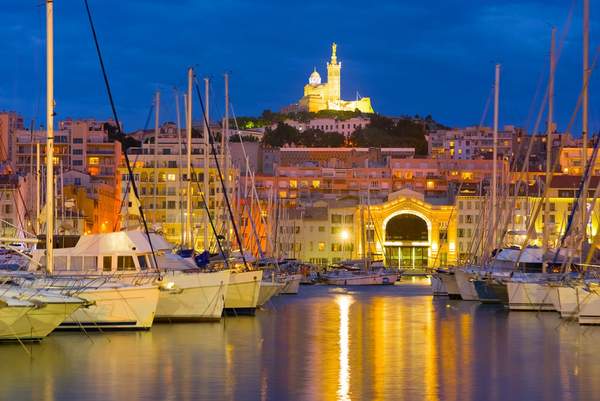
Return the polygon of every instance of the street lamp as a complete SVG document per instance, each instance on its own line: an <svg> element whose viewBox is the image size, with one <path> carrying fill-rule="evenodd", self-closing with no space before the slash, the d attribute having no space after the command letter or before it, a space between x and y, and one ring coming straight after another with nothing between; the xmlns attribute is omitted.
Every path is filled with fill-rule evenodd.
<svg viewBox="0 0 600 401"><path fill-rule="evenodd" d="M342 246L343 248L344 243L348 243L349 239L350 239L350 235L349 231L344 229L344 230L341 231L340 235L343 242ZM350 256L348 260L351 260L352 258L352 252L350 247L348 247L349 249L349 254Z"/></svg>

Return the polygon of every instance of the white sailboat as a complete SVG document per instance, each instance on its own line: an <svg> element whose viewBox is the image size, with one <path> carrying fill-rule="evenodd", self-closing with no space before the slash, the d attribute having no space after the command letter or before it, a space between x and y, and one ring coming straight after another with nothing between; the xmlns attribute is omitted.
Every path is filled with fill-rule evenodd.
<svg viewBox="0 0 600 401"><path fill-rule="evenodd" d="M88 302L88 308L76 310L63 324L87 328L131 328L146 329L150 327L155 313L158 296L158 287L154 285L137 286L103 280L99 282L86 277L83 273L89 271L89 264L97 260L93 258L84 258L78 255L70 255L66 250L59 258L55 258L54 243L54 120L55 111L54 88L53 15L53 1L46 0L47 14L47 79L46 116L47 124L46 159L46 245L44 250L38 250L30 266L30 270L36 270L41 266L44 270L45 278L33 281L32 286L69 295L74 294ZM64 266L80 268L80 273L68 281L60 280L60 274L55 275L55 262L60 269Z"/></svg>
<svg viewBox="0 0 600 401"><path fill-rule="evenodd" d="M0 335L0 339L6 339L12 336L21 341L35 341L43 339L71 317L74 312L86 306L87 302L82 299L77 297L73 297L53 292L13 285L0 286L0 293L5 297L9 297L23 302L32 303L33 307L27 310L25 314L15 321L10 328L9 333L4 336Z"/></svg>
<svg viewBox="0 0 600 401"><path fill-rule="evenodd" d="M11 297L0 295L0 340L19 340L13 328L14 323L26 314L31 309L35 308L35 304L31 302L19 300Z"/></svg>

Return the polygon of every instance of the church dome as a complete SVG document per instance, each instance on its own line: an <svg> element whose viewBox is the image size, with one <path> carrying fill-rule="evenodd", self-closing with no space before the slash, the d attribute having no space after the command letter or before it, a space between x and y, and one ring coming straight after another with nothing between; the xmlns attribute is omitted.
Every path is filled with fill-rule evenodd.
<svg viewBox="0 0 600 401"><path fill-rule="evenodd" d="M311 74L309 78L309 84L315 86L322 84L321 83L321 78L319 73L315 69Z"/></svg>

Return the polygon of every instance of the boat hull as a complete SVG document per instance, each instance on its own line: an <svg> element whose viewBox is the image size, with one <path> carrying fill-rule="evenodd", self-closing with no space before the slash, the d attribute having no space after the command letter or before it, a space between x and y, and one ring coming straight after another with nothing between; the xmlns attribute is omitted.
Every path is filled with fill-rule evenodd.
<svg viewBox="0 0 600 401"><path fill-rule="evenodd" d="M157 286L148 285L144 286L106 286L85 289L75 294L88 302L88 306L78 309L58 327L62 330L75 330L79 329L92 330L146 330L151 328L154 319L159 297L159 290Z"/></svg>
<svg viewBox="0 0 600 401"><path fill-rule="evenodd" d="M577 318L579 314L579 291L577 287L565 286L555 286L554 289L555 293L554 302L555 309L559 312L562 318L568 319Z"/></svg>
<svg viewBox="0 0 600 401"><path fill-rule="evenodd" d="M393 285L397 280L399 275L396 273L385 273L387 274L367 275L348 276L336 277L328 277L326 282L328 285L345 286L352 286L375 285Z"/></svg>
<svg viewBox="0 0 600 401"><path fill-rule="evenodd" d="M578 320L581 325L600 325L600 295L598 292L599 288L596 285L589 288L582 286L577 286L577 291L579 299L579 313Z"/></svg>
<svg viewBox="0 0 600 401"><path fill-rule="evenodd" d="M270 299L279 294L285 285L284 283L268 281L262 281L260 287L259 293L259 297L257 302L257 306L264 306Z"/></svg>
<svg viewBox="0 0 600 401"><path fill-rule="evenodd" d="M449 298L454 299L462 299L461 296L454 273L442 272L438 271L438 276L442 282L444 287L445 287Z"/></svg>
<svg viewBox="0 0 600 401"><path fill-rule="evenodd" d="M225 313L232 314L254 314L257 304L259 296L263 272L261 271L249 271L247 272L232 272L231 274L225 299Z"/></svg>
<svg viewBox="0 0 600 401"><path fill-rule="evenodd" d="M4 341L11 340L18 340L19 338L16 334L13 325L24 316L27 312L33 308L33 306L24 306L4 306L0 307L0 340Z"/></svg>
<svg viewBox="0 0 600 401"><path fill-rule="evenodd" d="M47 336L55 330L77 310L81 307L82 304L66 303L47 303L31 309L23 316L15 322L12 329L19 339L23 341L39 341Z"/></svg>
<svg viewBox="0 0 600 401"><path fill-rule="evenodd" d="M478 279L473 281L474 288L477 292L479 300L482 303L490 304L495 303L501 303L500 298L492 286L490 285L491 281L490 279Z"/></svg>
<svg viewBox="0 0 600 401"><path fill-rule="evenodd" d="M455 277L456 283L462 299L468 301L478 301L479 297L472 280L475 278L475 274L464 271L458 268L455 272Z"/></svg>
<svg viewBox="0 0 600 401"><path fill-rule="evenodd" d="M439 274L435 274L431 275L431 281L432 291L434 296L447 296L448 294L447 290L443 282L439 276L437 275Z"/></svg>
<svg viewBox="0 0 600 401"><path fill-rule="evenodd" d="M301 281L303 277L301 274L292 274L294 275L289 275L286 277L286 281L285 285L281 291L281 294L298 294Z"/></svg>
<svg viewBox="0 0 600 401"><path fill-rule="evenodd" d="M165 271L161 285L155 319L157 321L219 321L222 315L231 272L227 270L212 272L194 272L190 273L179 271Z"/></svg>
<svg viewBox="0 0 600 401"><path fill-rule="evenodd" d="M509 310L532 311L555 311L553 299L555 292L552 288L545 283L531 282L514 282L510 281L506 283L509 299Z"/></svg>

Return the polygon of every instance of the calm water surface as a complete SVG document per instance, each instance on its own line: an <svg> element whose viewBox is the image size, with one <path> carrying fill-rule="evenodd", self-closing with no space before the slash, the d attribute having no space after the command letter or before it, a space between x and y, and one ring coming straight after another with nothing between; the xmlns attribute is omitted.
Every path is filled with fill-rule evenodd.
<svg viewBox="0 0 600 401"><path fill-rule="evenodd" d="M82 401L87 400L499 400L600 400L600 327L581 328L575 323L565 323L554 313L507 312L498 307L488 307L473 303L431 298L426 280L409 280L400 285L344 291L323 286L302 287L300 296L281 296L255 317L228 318L216 324L157 324L151 331L85 335L74 333L53 334L40 344L30 346L31 358L17 345L0 345L0 400Z"/></svg>

